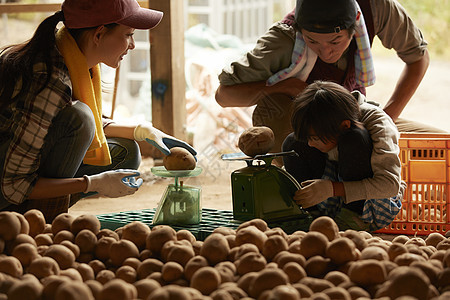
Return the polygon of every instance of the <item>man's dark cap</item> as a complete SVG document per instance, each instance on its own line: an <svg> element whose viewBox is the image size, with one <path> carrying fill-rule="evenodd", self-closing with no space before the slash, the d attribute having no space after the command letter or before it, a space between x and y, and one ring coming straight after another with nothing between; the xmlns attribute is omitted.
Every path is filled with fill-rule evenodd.
<svg viewBox="0 0 450 300"><path fill-rule="evenodd" d="M355 23L357 15L357 10L355 0L297 0L295 14L295 21L298 27L311 32L320 33L337 33L344 29L347 29Z"/></svg>

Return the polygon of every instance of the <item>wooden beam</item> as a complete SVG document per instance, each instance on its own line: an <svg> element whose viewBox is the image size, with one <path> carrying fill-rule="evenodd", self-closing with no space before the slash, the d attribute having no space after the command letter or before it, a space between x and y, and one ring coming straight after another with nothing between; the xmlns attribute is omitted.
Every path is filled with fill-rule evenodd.
<svg viewBox="0 0 450 300"><path fill-rule="evenodd" d="M186 137L186 112L185 83L184 34L183 2L179 0L149 0L149 8L165 12L164 16L160 24L155 28L150 31L150 43L151 47L150 52L151 77L152 95L152 121L154 126L167 133L184 140Z"/></svg>

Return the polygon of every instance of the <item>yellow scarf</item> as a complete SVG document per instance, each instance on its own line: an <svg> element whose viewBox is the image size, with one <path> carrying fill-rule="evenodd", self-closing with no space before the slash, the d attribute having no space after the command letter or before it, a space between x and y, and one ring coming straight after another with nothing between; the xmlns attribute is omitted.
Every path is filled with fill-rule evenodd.
<svg viewBox="0 0 450 300"><path fill-rule="evenodd" d="M96 130L94 138L83 160L85 164L98 165L102 166L111 164L111 158L106 138L103 130L102 117L102 101L101 88L100 69L98 64L92 68L92 78L84 55L81 51L73 38L65 27L61 27L56 34L56 43L58 48L64 59L66 65L68 69L72 85L73 98L81 101L90 107L94 115Z"/></svg>

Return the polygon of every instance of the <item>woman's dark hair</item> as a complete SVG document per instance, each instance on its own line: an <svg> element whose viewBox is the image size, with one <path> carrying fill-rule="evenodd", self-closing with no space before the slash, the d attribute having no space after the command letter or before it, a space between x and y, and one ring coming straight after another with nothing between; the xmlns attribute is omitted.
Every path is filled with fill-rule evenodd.
<svg viewBox="0 0 450 300"><path fill-rule="evenodd" d="M50 80L52 73L51 49L55 46L55 32L57 24L65 19L61 10L41 22L31 39L23 43L5 47L0 53L0 108L2 108L13 102L24 92L28 92L31 81L33 70L33 66L37 56L42 57L47 69L46 79L37 90L38 94L47 85ZM16 83L21 80L22 82L21 92L13 97L14 90Z"/></svg>
<svg viewBox="0 0 450 300"><path fill-rule="evenodd" d="M341 125L343 120L350 120L351 126L353 126L359 122L360 111L358 102L348 90L341 86L333 82L317 81L306 87L304 91L295 99L291 122L294 131L295 139L303 141L307 141L310 136L310 130L312 129L316 135L324 142L337 139L341 133Z"/></svg>

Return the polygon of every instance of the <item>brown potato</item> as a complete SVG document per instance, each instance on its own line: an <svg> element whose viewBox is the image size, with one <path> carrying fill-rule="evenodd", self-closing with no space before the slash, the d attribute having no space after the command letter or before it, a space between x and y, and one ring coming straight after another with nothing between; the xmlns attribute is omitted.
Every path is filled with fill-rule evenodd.
<svg viewBox="0 0 450 300"><path fill-rule="evenodd" d="M348 238L344 237L340 237L331 241L328 245L325 252L326 256L330 258L332 263L339 265L345 264L345 263L356 260L358 258L358 254L356 251L356 246L354 242Z"/></svg>
<svg viewBox="0 0 450 300"><path fill-rule="evenodd" d="M188 240L192 245L196 240L196 238L194 234L190 231L186 229L180 229L182 230L178 230L176 233L177 240Z"/></svg>
<svg viewBox="0 0 450 300"><path fill-rule="evenodd" d="M0 212L0 238L5 241L9 241L15 239L18 234L20 233L21 229L21 223L19 219L11 212L4 211Z"/></svg>
<svg viewBox="0 0 450 300"><path fill-rule="evenodd" d="M268 237L260 230L256 227L256 226L253 225L246 227L237 230L236 235L236 240L235 240L237 245L241 245L247 243L251 243L257 246L258 247L259 251L262 251L264 244Z"/></svg>
<svg viewBox="0 0 450 300"><path fill-rule="evenodd" d="M139 257L139 251L136 245L132 242L128 240L124 239L118 241L116 241L111 244L110 249L110 259L113 265L117 266L118 267L122 265L123 261L127 258L131 257L135 257L135 258Z"/></svg>
<svg viewBox="0 0 450 300"><path fill-rule="evenodd" d="M360 286L366 286L378 284L383 283L386 279L387 273L381 261L374 259L369 259L365 260L360 260L353 263L351 265L348 272L348 275L351 280L352 281Z"/></svg>
<svg viewBox="0 0 450 300"><path fill-rule="evenodd" d="M281 285L285 285L289 283L289 279L287 275L281 270L277 268L267 268L257 273L259 274L255 277L249 287L249 295L254 298L257 299L263 292L267 290L271 290L276 287Z"/></svg>
<svg viewBox="0 0 450 300"><path fill-rule="evenodd" d="M3 273L9 275L13 277L18 278L23 275L23 268L20 261L16 257L12 256L7 256L3 257L0 257L0 273Z"/></svg>
<svg viewBox="0 0 450 300"><path fill-rule="evenodd" d="M284 272L288 275L289 279L289 281L291 284L299 282L301 279L307 276L306 272L302 266L295 262L287 262L282 268Z"/></svg>
<svg viewBox="0 0 450 300"><path fill-rule="evenodd" d="M242 256L234 262L236 266L237 272L239 275L243 275L248 273L251 272L257 272L262 270L266 267L267 263L267 261L263 255L261 253L257 252L248 252Z"/></svg>
<svg viewBox="0 0 450 300"><path fill-rule="evenodd" d="M51 275L59 275L60 273L60 269L58 264L53 258L49 257L42 257L36 259L31 262L28 268L28 273L32 274L38 278L39 279L50 276Z"/></svg>
<svg viewBox="0 0 450 300"><path fill-rule="evenodd" d="M92 293L88 286L87 286L81 282L73 281L64 282L57 288L55 296L55 300L76 300L81 299L90 300L94 300Z"/></svg>
<svg viewBox="0 0 450 300"><path fill-rule="evenodd" d="M172 261L176 262L180 264L184 267L189 260L193 257L195 256L195 254L192 246L189 242L185 240L180 240L182 241L177 241L170 247L168 247L167 258L166 256L166 261Z"/></svg>
<svg viewBox="0 0 450 300"><path fill-rule="evenodd" d="M150 294L161 287L160 283L155 280L151 279L142 279L138 281L136 281L133 285L136 287L137 291L137 298L140 299L147 299Z"/></svg>
<svg viewBox="0 0 450 300"><path fill-rule="evenodd" d="M91 231L95 234L97 234L100 230L101 226L100 222L96 216L91 214L84 214L86 215L81 215L75 218L72 222L70 227L70 231L76 236L81 230L86 229L90 230Z"/></svg>
<svg viewBox="0 0 450 300"><path fill-rule="evenodd" d="M95 274L93 268L89 265L85 263L80 263L76 265L76 269L80 274L82 278L83 282L85 282L89 280L94 280L95 278Z"/></svg>
<svg viewBox="0 0 450 300"><path fill-rule="evenodd" d="M41 283L33 276L26 277L21 280L17 282L8 290L8 300L19 300L28 299L26 300L40 299L43 291L43 287Z"/></svg>
<svg viewBox="0 0 450 300"><path fill-rule="evenodd" d="M52 236L46 233L40 233L42 234L37 234L34 238L36 242L37 246L41 246L44 245L49 246L53 244L53 241Z"/></svg>
<svg viewBox="0 0 450 300"><path fill-rule="evenodd" d="M311 231L307 233L303 237L300 242L299 254L302 254L306 258L308 258L317 255L324 256L325 254L326 248L329 242L327 236L321 232L317 231Z"/></svg>
<svg viewBox="0 0 450 300"><path fill-rule="evenodd" d="M57 216L56 216L52 222L52 233L55 235L59 232L63 230L70 231L72 222L76 218L68 213L62 213Z"/></svg>
<svg viewBox="0 0 450 300"><path fill-rule="evenodd" d="M338 237L339 237L339 229L337 225L333 219L327 216L320 216L312 221L309 228L310 231L317 231L323 233L326 237L327 235L328 240L331 241Z"/></svg>
<svg viewBox="0 0 450 300"><path fill-rule="evenodd" d="M112 229L102 228L97 234L97 238L98 240L103 237L105 237L105 236L114 238L115 240L119 240L120 238L118 234L114 231L110 230Z"/></svg>
<svg viewBox="0 0 450 300"><path fill-rule="evenodd" d="M123 226L122 233L122 239L126 239L131 241L137 246L139 250L143 250L145 248L147 236L149 235L151 230L149 226L140 221L133 221Z"/></svg>
<svg viewBox="0 0 450 300"><path fill-rule="evenodd" d="M64 277L56 275L51 275L42 279L41 281L43 285L42 298L45 299L55 299L56 290L57 290L60 285L64 282L68 282L71 280L67 277Z"/></svg>
<svg viewBox="0 0 450 300"><path fill-rule="evenodd" d="M161 272L164 263L157 259L153 258L148 258L141 263L137 270L138 280L143 279L145 278L152 273L159 272Z"/></svg>
<svg viewBox="0 0 450 300"><path fill-rule="evenodd" d="M100 282L103 285L115 278L115 274L113 271L106 269L98 272L96 276L96 281Z"/></svg>
<svg viewBox="0 0 450 300"><path fill-rule="evenodd" d="M46 222L45 218L42 212L36 209L31 209L24 213L24 217L25 217L29 224L29 234L33 237L43 232L45 228Z"/></svg>
<svg viewBox="0 0 450 300"><path fill-rule="evenodd" d="M215 268L208 266L201 268L194 273L192 277L190 282L190 286L200 291L204 295L210 295L213 291L217 289L221 282L221 278L219 272Z"/></svg>
<svg viewBox="0 0 450 300"><path fill-rule="evenodd" d="M325 275L330 269L331 259L322 257L322 256L317 255L309 258L305 263L304 268L309 277L315 277L319 278Z"/></svg>
<svg viewBox="0 0 450 300"><path fill-rule="evenodd" d="M213 233L205 239L201 249L200 250L200 255L204 256L208 261L211 265L215 265L218 263L226 260L228 256L230 250L228 242L225 237L225 236L219 233Z"/></svg>
<svg viewBox="0 0 450 300"><path fill-rule="evenodd" d="M168 155L163 157L163 163L164 167L168 170L193 170L196 165L196 161L193 155L189 151L182 147L174 147L170 149L171 153Z"/></svg>
<svg viewBox="0 0 450 300"><path fill-rule="evenodd" d="M288 249L288 244L285 238L280 235L272 235L268 237L268 238L264 243L262 251L262 253L266 258L268 261L272 260L275 256L275 255L281 251L284 251Z"/></svg>
<svg viewBox="0 0 450 300"><path fill-rule="evenodd" d="M186 263L184 270L184 275L187 280L191 280L192 276L197 270L201 268L210 265L205 257L200 255L197 255L193 257Z"/></svg>
<svg viewBox="0 0 450 300"><path fill-rule="evenodd" d="M238 146L241 151L245 154L251 157L258 155L262 155L267 153L271 150L274 145L275 140L273 131L269 127L263 126L257 126L246 129L240 136L238 142Z"/></svg>
<svg viewBox="0 0 450 300"><path fill-rule="evenodd" d="M53 242L56 244L60 244L62 241L67 240L74 243L75 237L72 232L71 232L68 230L60 230L60 231L56 233L53 239Z"/></svg>
<svg viewBox="0 0 450 300"><path fill-rule="evenodd" d="M151 231L148 235L146 241L146 249L150 250L153 254L158 255L161 253L161 249L167 241L176 241L176 231L171 227L167 225L158 225L153 227Z"/></svg>
<svg viewBox="0 0 450 300"><path fill-rule="evenodd" d="M163 265L161 272L162 276L162 279L166 282L172 282L182 278L184 271L184 270L183 266L176 262L172 262L170 261Z"/></svg>
<svg viewBox="0 0 450 300"><path fill-rule="evenodd" d="M58 244L54 244L49 247L45 253L44 256L53 258L58 264L61 270L62 269L63 270L72 267L75 261L75 254L68 248L63 245Z"/></svg>
<svg viewBox="0 0 450 300"><path fill-rule="evenodd" d="M137 277L137 272L133 267L129 266L122 266L118 268L115 273L116 278L121 279L128 283L133 283L136 281Z"/></svg>
<svg viewBox="0 0 450 300"><path fill-rule="evenodd" d="M25 217L21 214L16 212L12 212L19 220L21 224L21 228L20 233L25 234L29 234L30 227L28 222Z"/></svg>
<svg viewBox="0 0 450 300"><path fill-rule="evenodd" d="M34 259L38 258L40 256L37 251L37 247L29 243L24 243L15 247L12 252L12 256L16 257L20 262L24 268L28 267Z"/></svg>
<svg viewBox="0 0 450 300"><path fill-rule="evenodd" d="M91 231L87 229L83 229L76 235L75 239L75 243L80 249L80 253L90 253L94 251L97 243L97 238L95 234Z"/></svg>

